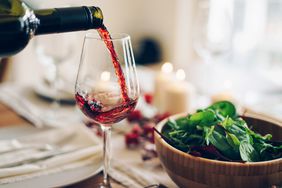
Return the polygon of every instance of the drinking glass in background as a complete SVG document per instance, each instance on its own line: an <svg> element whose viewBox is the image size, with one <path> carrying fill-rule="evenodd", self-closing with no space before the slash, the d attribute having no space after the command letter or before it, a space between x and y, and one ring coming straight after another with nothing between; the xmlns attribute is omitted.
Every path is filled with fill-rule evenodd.
<svg viewBox="0 0 282 188"><path fill-rule="evenodd" d="M232 43L232 27L231 6L230 8L228 2L217 0L201 0L198 1L195 21L193 25L193 46L196 52L203 62L204 63L201 67L201 77L199 83L199 90L202 94L209 95L211 94L211 88L214 76L213 74L216 66L218 66L217 64L225 63L231 53Z"/></svg>
<svg viewBox="0 0 282 188"><path fill-rule="evenodd" d="M90 33L85 36L78 73L75 88L76 102L81 111L89 118L100 125L103 132L103 139L104 145L103 149L104 157L104 180L102 184L93 187L100 187L107 188L111 186L107 176L110 164L110 154L111 156L110 143L111 129L112 125L126 118L129 114L135 108L139 94L139 84L137 79L135 63L133 55L130 37L125 34L114 34L110 37L103 40L98 34Z"/></svg>
<svg viewBox="0 0 282 188"><path fill-rule="evenodd" d="M72 33L65 33L63 34L55 34L48 36L46 35L38 37L35 42L36 54L39 62L44 65L44 73L43 80L36 87L36 92L42 96L51 100L51 106L49 111L45 113L47 120L58 120L62 118L63 114L59 113L60 107L60 101L65 97L71 97L71 92L67 90L68 86L66 81L62 79L59 67L65 62L70 60L74 56L76 40L76 36ZM64 74L74 74L70 73L64 72Z"/></svg>

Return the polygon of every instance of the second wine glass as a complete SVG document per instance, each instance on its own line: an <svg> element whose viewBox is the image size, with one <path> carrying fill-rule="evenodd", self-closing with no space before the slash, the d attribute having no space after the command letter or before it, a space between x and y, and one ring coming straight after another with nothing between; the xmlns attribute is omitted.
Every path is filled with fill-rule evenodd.
<svg viewBox="0 0 282 188"><path fill-rule="evenodd" d="M130 37L126 34L114 34L110 37L102 39L99 35L90 33L85 36L79 69L76 82L75 90L76 94L75 94L77 105L86 116L100 125L103 131L104 151L104 182L98 187L111 187L108 178L108 173L110 162L110 147L111 126L127 117L131 111L133 111L136 105L139 94L139 84L137 79L135 63L132 50Z"/></svg>
<svg viewBox="0 0 282 188"><path fill-rule="evenodd" d="M63 124L63 123L68 115L65 110L61 108L61 102L66 98L70 99L69 93L66 87L67 82L62 79L63 72L60 71L60 66L66 62L71 60L74 56L74 49L76 41L76 35L70 33L65 34L55 34L51 36L46 35L38 37L35 41L35 49L38 60L44 67L44 75L42 81L40 81L38 85L36 85L35 91L41 98L50 100L52 102L49 109L42 115L42 119L47 123L51 125L59 124ZM64 72L65 75L68 72Z"/></svg>
<svg viewBox="0 0 282 188"><path fill-rule="evenodd" d="M217 0L200 0L196 3L198 5L196 9L195 20L193 27L193 46L197 54L200 58L203 64L199 64L200 68L198 83L198 91L204 95L208 96L213 94L214 90L218 85L215 85L218 81L221 82L222 76L218 78L218 70L225 66L226 62L230 62L230 58L232 50L232 26L233 28L232 19L232 13L230 9L230 2Z"/></svg>

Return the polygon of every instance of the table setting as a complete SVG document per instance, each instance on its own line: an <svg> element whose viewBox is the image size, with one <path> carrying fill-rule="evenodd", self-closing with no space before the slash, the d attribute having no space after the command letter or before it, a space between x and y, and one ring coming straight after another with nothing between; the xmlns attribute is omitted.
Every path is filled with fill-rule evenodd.
<svg viewBox="0 0 282 188"><path fill-rule="evenodd" d="M44 182L43 186L50 187L58 186L74 182L76 181L71 179L65 182L68 175L73 176L75 170L83 171L82 175L87 177L93 173L98 173L101 162L101 156L99 142L98 140L90 136L88 131L82 126L65 129L47 129L39 131L34 128L17 126L12 126L10 130L2 131L1 135L10 133L10 134L18 134L19 138L13 137L9 139L1 140L1 148L7 147L1 153L1 187L16 187L22 185L41 186ZM56 178L56 174L65 179L61 179ZM50 178L50 182L46 181L46 178ZM91 169L86 168L91 165ZM36 182L32 183L35 178Z"/></svg>
<svg viewBox="0 0 282 188"><path fill-rule="evenodd" d="M70 100L66 103L61 100L57 109L52 108L52 88L38 85L45 82L40 80L39 84L25 86L14 83L4 83L0 85L0 102L25 119L17 124L0 128L0 185L7 188L21 186L38 187L93 186L98 187L102 177L101 172L103 168L103 130L92 118L96 117L92 110L101 109L100 105L113 105L122 99L116 98L116 92L121 96L118 85L115 84L115 73L101 65L101 71L92 77L87 72L90 68L81 68L86 79L82 76L81 82L76 80L72 99L63 94L58 99ZM236 103L236 95L232 95L232 83L229 79L224 82L225 91L209 96L199 94L195 85L187 80L186 76L187 72L182 69L176 69L171 62L163 62L159 67L153 69L141 66L136 67L137 77L140 82L140 95L138 86L133 94L139 96L138 103L135 110L131 110L126 117L122 117L122 121L116 122L112 129L111 139L112 143L112 159L107 173L113 182L113 187L170 187L184 187L168 168L160 151L159 135L156 135L154 127L158 127L164 121L172 115L187 112L192 112L199 108L204 108L212 103L224 100L234 102L239 109L241 114L246 109ZM45 115L51 110L64 115L59 118L49 118ZM95 104L92 92L97 92L100 103ZM69 86L73 84L68 83L68 88L62 89L66 92L71 93ZM86 183L94 177L99 178L92 183ZM252 114L259 114L260 107ZM101 119L102 123L106 123L112 119L107 120ZM104 97L102 93L113 92ZM154 137L158 139L156 149ZM91 101L85 105L87 99ZM89 61L84 58L85 63ZM74 105L76 99L77 105ZM94 85L94 89L90 89ZM46 89L38 89L41 87ZM161 133L161 129L157 130Z"/></svg>
<svg viewBox="0 0 282 188"><path fill-rule="evenodd" d="M171 58L167 48L162 55L162 49L155 38L143 38L138 46L129 34L116 32L105 23L101 8L94 6L84 6L72 7L72 3L62 8L37 9L15 0L15 3L7 2L3 9L0 1L0 11L5 10L9 19L14 13L17 21L4 20L12 25L19 22L28 29L21 45L16 42L9 44L8 39L14 41L15 37L8 36L0 38L9 48L0 48L1 57L17 53L24 48L33 36L47 34L35 38L31 51L42 68L39 79L29 75L33 80L29 85L11 80L0 83L0 187L7 188L29 187L102 188L183 188L189 187L202 188L247 187L276 188L282 186L282 117L280 82L263 79L268 76L267 71L249 71L247 66L243 70L240 58L234 58L238 63L229 63L236 53L246 55L243 62L249 58L246 54L251 49L237 49L243 38L238 37L233 27L233 4L204 0L190 7L198 10L194 13L195 22L189 33L191 40L186 41L200 59L199 61L185 59L189 53L178 36L176 44L185 48L173 53L180 57ZM188 27L184 27L181 33L180 20L171 30L177 34L185 33ZM74 33L64 34L70 31L80 31L89 29L93 31L83 33L80 41ZM183 14L186 9L177 3L178 17ZM20 8L26 16L18 15L14 6ZM133 55L139 47L139 57ZM23 58L19 61L29 61ZM23 29L17 32L22 33Z"/></svg>
<svg viewBox="0 0 282 188"><path fill-rule="evenodd" d="M1 157L0 172L1 186L6 187L16 187L24 185L30 187L58 187L70 185L74 183L82 181L93 176L102 176L99 174L103 168L103 164L102 139L101 135L96 134L97 128L87 128L84 124L91 122L91 116L84 111L81 112L74 103L60 103L57 113L61 113L67 115L62 118L49 118L45 115L52 110L52 95L48 95L48 92L44 92L43 86L33 85L22 85L7 82L0 85L0 100L3 105L15 112L23 119L20 124L5 126L0 130L1 138L0 149ZM176 187L163 170L155 155L151 160L144 160L143 157L147 151L140 145L129 148L126 141L126 136L130 131L133 126L131 121L127 119L120 122L113 128L112 139L114 150L110 170L106 173L121 187L141 187L152 186ZM139 103L137 108L145 115L147 119L151 119L158 114L157 108L152 105L152 101L148 102L148 98L152 97L152 92L154 88L152 84L155 76L155 72L145 67L138 67L139 79L145 77L148 81L140 84L142 94L139 98ZM97 83L97 91L101 93L111 91L118 92L115 85L113 88L109 79L115 79L114 73L103 71L98 79L102 79ZM117 99L113 98L103 98L100 93L99 100L108 105L116 103ZM85 88L91 86L87 81L85 86L79 85L77 92L82 96L86 90ZM47 89L52 94L52 88ZM81 114L86 113L87 118ZM40 80L39 84L45 83ZM71 99L75 102L75 97Z"/></svg>
<svg viewBox="0 0 282 188"><path fill-rule="evenodd" d="M89 119L85 120L78 109L71 105L62 105L60 108L75 117L62 123L53 124L48 121L44 121L40 115L50 104L39 97L31 87L26 87L9 84L2 84L0 90L0 98L1 102L13 110L33 125L14 125L0 130L1 139L0 144L1 161L0 166L0 184L4 187L16 187L19 185L26 185L30 187L43 186L49 187L66 186L98 175L102 168L102 144L101 131L96 124L89 129L83 123L89 123ZM111 178L121 186L128 187L145 187L151 185L160 185L168 187L177 187L169 177L161 165L159 160L155 154L151 155L149 147L151 147L150 137L144 137L142 131L146 130L146 125L151 128L167 117L171 114L177 114L178 108L172 108L169 113L164 110L159 111L154 99L159 96L154 89L153 82L158 80L158 72L149 69L145 67L138 67L138 72L140 77L146 77L150 84L141 83L142 91L142 96L139 97L139 103L135 111L125 120L114 125L112 134L113 150L111 168L108 173ZM182 108L193 110L189 103ZM193 98L194 101L202 102L201 98ZM54 183L46 184L49 179ZM172 72L172 76L177 76L176 72ZM58 177L62 177L62 181L58 181ZM179 80L173 78L171 82ZM137 137L131 137L137 133ZM193 96L194 93L185 97ZM148 160L144 160L147 156Z"/></svg>
<svg viewBox="0 0 282 188"><path fill-rule="evenodd" d="M71 116L73 120L67 120L63 122L54 123L46 120L39 115L45 111L50 104L36 95L34 90L30 87L24 87L11 84L1 85L1 102L13 110L27 121L31 125L14 125L5 127L0 131L1 139L1 157L0 174L1 184L5 187L16 187L19 185L27 185L30 187L44 186L49 187L65 186L73 182L80 181L91 176L95 175L101 171L102 163L102 154L101 137L95 134L82 123L86 121L82 116L78 109L73 106L65 105L61 105L62 110ZM112 169L109 173L111 177L121 185L128 187L143 187L164 182L170 187L175 186L161 168L160 164L145 164L142 158L142 152L140 147L129 149L126 147L125 136L126 129L132 129L127 120L114 127L113 137L114 159L112 162ZM57 176L67 179L65 184L59 181L54 181L54 179L58 180ZM52 180L54 184L44 184L48 179ZM76 175L75 170L83 172ZM149 110L148 114L156 113ZM20 157L10 158L15 155ZM26 121L21 122L26 124Z"/></svg>
<svg viewBox="0 0 282 188"><path fill-rule="evenodd" d="M60 110L71 117L61 121L50 121L42 116L50 106L50 101L38 96L36 87L18 85L11 83L5 83L0 86L0 102L26 120L17 125L5 126L0 130L0 160L0 185L7 188L22 185L30 187L59 187L74 184L74 186L92 177L98 177L103 168L102 139L102 133L99 125L82 115L78 108L71 103L60 105ZM193 112L197 106L201 107L214 102L230 99L230 93L219 94L203 100L203 96L199 95L192 83L185 81L185 74L182 69L174 70L171 63L164 62L160 69L154 70L141 66L137 67L139 79L146 80L140 83L141 92L136 109L124 120L113 125L112 136L112 156L111 167L108 173L111 178L120 187L147 187L151 186L178 187L169 177L167 173L161 165L153 140L153 127L158 125L161 121L174 114L178 114L184 111ZM167 95L172 84L176 87L187 87L189 89ZM102 72L101 79L107 80L109 75ZM162 84L165 74L170 74ZM226 87L230 88L230 82L226 82ZM109 90L103 84L101 89ZM177 106L171 105L174 103L180 104Z"/></svg>

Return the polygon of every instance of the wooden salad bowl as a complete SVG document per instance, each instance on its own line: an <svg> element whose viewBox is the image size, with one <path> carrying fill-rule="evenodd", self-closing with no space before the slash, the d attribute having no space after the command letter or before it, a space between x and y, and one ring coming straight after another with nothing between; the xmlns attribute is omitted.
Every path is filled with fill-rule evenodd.
<svg viewBox="0 0 282 188"><path fill-rule="evenodd" d="M282 186L282 158L269 161L257 162L248 162L244 163L236 162L229 162L214 160L193 156L177 149L170 145L155 132L155 142L158 155L163 167L174 182L181 188L208 188L215 187L219 188L223 187L248 188L270 187L274 185L278 186ZM269 133L273 135L273 140L282 140L282 122L262 115L246 112L243 119L250 125L252 126L255 131L264 135L265 134ZM156 128L160 133L167 120L167 119L159 123ZM181 114L170 117L171 118L178 118L187 114Z"/></svg>

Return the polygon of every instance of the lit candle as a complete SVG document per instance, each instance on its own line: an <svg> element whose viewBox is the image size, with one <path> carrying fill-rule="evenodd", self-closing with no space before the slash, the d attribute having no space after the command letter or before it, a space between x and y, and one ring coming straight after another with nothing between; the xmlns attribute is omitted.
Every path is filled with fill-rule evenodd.
<svg viewBox="0 0 282 188"><path fill-rule="evenodd" d="M106 71L105 71L101 73L100 78L102 81L109 81L111 77L111 76L110 72Z"/></svg>
<svg viewBox="0 0 282 188"><path fill-rule="evenodd" d="M111 77L111 73L107 71L103 71L100 76L100 80L97 84L94 90L95 99L98 100L104 104L102 105L110 105L119 103L121 101L121 96L118 83L110 81Z"/></svg>
<svg viewBox="0 0 282 188"><path fill-rule="evenodd" d="M175 114L190 111L193 106L193 104L195 97L195 89L193 85L185 80L186 76L184 71L183 69L179 69L176 73L176 81L172 82L173 83L168 84L165 90L162 101L163 101L163 107L162 111L168 112L171 114Z"/></svg>
<svg viewBox="0 0 282 188"><path fill-rule="evenodd" d="M161 69L160 73L159 71L155 78L154 99L154 105L159 109L163 108L162 107L162 101L161 101L166 85L172 81L173 79L172 73L173 71L173 66L171 63L167 62L163 64L161 68Z"/></svg>
<svg viewBox="0 0 282 188"><path fill-rule="evenodd" d="M99 92L108 92L114 90L116 84L115 83L110 81L111 77L111 73L107 71L103 71L100 76L100 79L97 83L94 89L95 94L96 93Z"/></svg>
<svg viewBox="0 0 282 188"><path fill-rule="evenodd" d="M228 101L235 102L234 98L232 94L232 89L233 85L231 81L232 80L225 80L223 84L224 89L222 89L224 90L211 96L211 99L213 103L220 101L226 100Z"/></svg>

